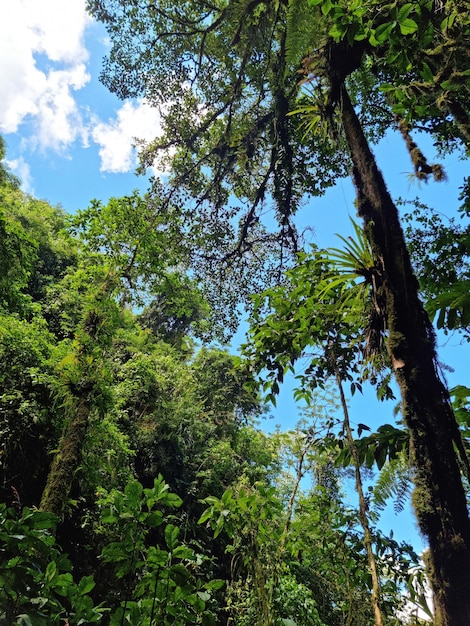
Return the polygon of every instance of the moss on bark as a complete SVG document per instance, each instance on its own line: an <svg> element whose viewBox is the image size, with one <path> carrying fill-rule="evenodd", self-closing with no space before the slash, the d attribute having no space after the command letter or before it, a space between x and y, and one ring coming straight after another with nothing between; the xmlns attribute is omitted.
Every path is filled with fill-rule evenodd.
<svg viewBox="0 0 470 626"><path fill-rule="evenodd" d="M431 323L418 296L418 283L413 273L397 209L390 196L363 132L345 86L341 90L341 120L354 165L353 175L358 199L358 211L363 220L375 254L382 267L383 283L382 288L388 336L388 352L401 393L404 419L409 429L413 463L416 470L416 489L413 501L420 528L429 541L430 551L429 575L435 598L436 626L462 626L470 622L470 524L458 461L454 446L460 442L460 435L447 391L438 374L436 366L435 338Z"/></svg>
<svg viewBox="0 0 470 626"><path fill-rule="evenodd" d="M80 464L82 447L88 424L90 409L90 403L88 398L78 398L75 413L70 420L65 433L60 442L49 472L47 482L41 500L40 509L61 516L69 494L76 471Z"/></svg>

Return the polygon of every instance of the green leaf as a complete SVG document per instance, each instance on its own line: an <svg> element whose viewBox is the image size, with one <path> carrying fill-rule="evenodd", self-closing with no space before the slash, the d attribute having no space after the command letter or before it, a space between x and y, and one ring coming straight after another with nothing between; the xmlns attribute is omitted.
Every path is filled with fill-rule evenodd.
<svg viewBox="0 0 470 626"><path fill-rule="evenodd" d="M337 43L343 39L347 31L347 27L343 27L339 24L335 23L331 29L330 28L329 34L334 40ZM319 115L316 122L318 122L322 119Z"/></svg>
<svg viewBox="0 0 470 626"><path fill-rule="evenodd" d="M374 33L374 36L378 43L381 44L385 43L389 39L392 32L396 25L396 20L391 22L387 22L378 26Z"/></svg>
<svg viewBox="0 0 470 626"><path fill-rule="evenodd" d="M221 498L221 502L225 505L233 501L233 490L231 489L227 489L223 494Z"/></svg>
<svg viewBox="0 0 470 626"><path fill-rule="evenodd" d="M58 574L56 563L53 561L47 565L45 573L46 580L47 580L49 584L55 579Z"/></svg>
<svg viewBox="0 0 470 626"><path fill-rule="evenodd" d="M193 560L194 558L194 552L190 547L183 545L178 545L173 551L173 557L176 558L184 560Z"/></svg>
<svg viewBox="0 0 470 626"><path fill-rule="evenodd" d="M408 18L401 22L399 22L400 30L403 35L409 35L415 33L418 29L418 24L412 19Z"/></svg>
<svg viewBox="0 0 470 626"><path fill-rule="evenodd" d="M179 508L182 504L182 500L177 494L171 493L167 493L167 494L164 500L165 505L170 506L168 507Z"/></svg>
<svg viewBox="0 0 470 626"><path fill-rule="evenodd" d="M186 568L182 563L177 563L172 565L170 569L172 574L175 579L176 583L183 585L187 580L191 579L191 574L188 568Z"/></svg>
<svg viewBox="0 0 470 626"><path fill-rule="evenodd" d="M440 27L442 31L446 31L448 28L452 28L452 26L457 16L457 12L452 13L446 17L444 19L441 23Z"/></svg>
<svg viewBox="0 0 470 626"><path fill-rule="evenodd" d="M387 459L387 451L388 453L387 447L383 446L379 446L375 451L374 456L377 466L379 470L383 467Z"/></svg>
<svg viewBox="0 0 470 626"><path fill-rule="evenodd" d="M147 564L148 564L154 567L160 567L165 566L168 562L168 552L165 550L155 549L157 548L153 547L147 552Z"/></svg>
<svg viewBox="0 0 470 626"><path fill-rule="evenodd" d="M178 543L179 532L179 528L172 524L168 524L165 529L165 540L168 548L171 552L177 547Z"/></svg>
<svg viewBox="0 0 470 626"><path fill-rule="evenodd" d="M403 115L406 113L406 109L404 105L401 103L395 103L394 105L393 103L392 110L393 112L398 115Z"/></svg>
<svg viewBox="0 0 470 626"><path fill-rule="evenodd" d="M371 429L367 425L360 423L358 423L358 437L360 437L363 431L370 431Z"/></svg>
<svg viewBox="0 0 470 626"><path fill-rule="evenodd" d="M420 73L423 79L427 82L433 83L434 77L432 71L430 67L427 63L423 62L421 66L421 70Z"/></svg>
<svg viewBox="0 0 470 626"><path fill-rule="evenodd" d="M333 2L332 4L331 0L325 0L322 2L321 9L322 12L326 17L333 7Z"/></svg>
<svg viewBox="0 0 470 626"><path fill-rule="evenodd" d="M88 594L95 586L95 582L94 581L93 576L84 576L80 581L78 587L79 594L82 595Z"/></svg>
<svg viewBox="0 0 470 626"><path fill-rule="evenodd" d="M202 601L205 602L209 601L211 597L211 595L206 591L198 591L197 594Z"/></svg>
<svg viewBox="0 0 470 626"><path fill-rule="evenodd" d="M391 92L396 90L396 89L395 85L384 83L379 88L380 91L386 93Z"/></svg>
<svg viewBox="0 0 470 626"><path fill-rule="evenodd" d="M213 511L212 506L204 511L198 520L198 524L202 524L208 520L212 517Z"/></svg>
<svg viewBox="0 0 470 626"><path fill-rule="evenodd" d="M38 530L46 530L54 528L57 524L59 520L59 517L51 513L39 511L34 511L32 517L32 523L31 528Z"/></svg>
<svg viewBox="0 0 470 626"><path fill-rule="evenodd" d="M398 23L402 23L406 20L413 9L413 4L409 3L405 3L400 9L397 18Z"/></svg>
<svg viewBox="0 0 470 626"><path fill-rule="evenodd" d="M466 398L470 397L470 388L462 385L459 385L455 386L449 390L450 395L455 397L458 398Z"/></svg>
<svg viewBox="0 0 470 626"><path fill-rule="evenodd" d="M214 579L204 584L204 588L208 590L217 590L222 588L226 584L225 580L219 579Z"/></svg>
<svg viewBox="0 0 470 626"><path fill-rule="evenodd" d="M137 481L130 481L126 486L124 490L125 495L128 497L130 505L134 506L140 503L140 501L142 496L143 490L142 484Z"/></svg>
<svg viewBox="0 0 470 626"><path fill-rule="evenodd" d="M145 521L146 525L153 528L162 524L164 519L163 517L163 513L160 511L154 511L149 514L146 517Z"/></svg>

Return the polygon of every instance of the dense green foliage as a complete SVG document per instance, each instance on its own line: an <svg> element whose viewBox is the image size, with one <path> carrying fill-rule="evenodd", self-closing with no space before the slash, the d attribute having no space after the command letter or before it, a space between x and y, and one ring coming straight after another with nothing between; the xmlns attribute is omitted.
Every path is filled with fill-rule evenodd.
<svg viewBox="0 0 470 626"><path fill-rule="evenodd" d="M461 384L448 392L439 371L432 317L441 329L469 334L468 227L443 220L417 202L405 238L399 216L368 143L395 128L405 140L417 180L445 180L441 165L429 162L410 134L415 127L432 137L440 153L469 149L469 6L460 2L347 2L340 0L141 2L134 0L88 0L89 10L108 27L112 48L101 78L120 97L142 96L163 111L164 135L142 148L142 170L160 158L171 171L167 182L153 180L149 192L92 203L74 217L24 194L3 162L0 171L0 398L1 518L0 619L15 624L189 624L253 626L361 626L409 623L407 599L426 611L424 572L411 548L382 535L376 526L379 512L392 495L399 511L414 484L413 502L420 528L431 546L424 560L434 596L436 626L459 626L470 617L470 525L467 506L470 465L468 459L469 389ZM361 225L335 249L302 251L294 217L306 198L320 195L351 168ZM262 394L273 403L286 374L295 373L299 362L305 364L293 396L306 405L304 419L295 430L267 435L255 422L265 411ZM380 400L394 399L393 377L401 394L401 421L371 430L365 417L356 425L349 415L344 389L354 395L370 384ZM250 338L241 361L215 345L234 329L239 308L252 293ZM346 504L343 488L352 472L359 502L357 511ZM380 470L377 483L365 491L365 470ZM462 189L462 218L468 218L468 179ZM262 223L271 206L276 223Z"/></svg>
<svg viewBox="0 0 470 626"><path fill-rule="evenodd" d="M270 293L277 306L255 337L255 372L268 368L273 398L287 367L313 345L322 352L309 371L317 385L325 376L334 376L340 386L347 379L360 391L363 379L378 384L381 397L390 397L389 376L397 382L415 487L412 501L421 531L429 541L428 571L434 595L437 626L459 626L470 621L470 526L462 468L470 475L470 466L446 385L439 371L435 332L429 314L436 314L439 327L466 327L468 314L468 293L464 262L451 285L436 285L421 271L422 285L418 286L400 217L369 144L387 132L398 131L405 142L417 181L445 181L446 175L440 163L430 163L416 141L416 129L432 138L439 152L465 153L470 144L469 75L469 8L467 2L438 2L310 0L155 2L88 0L91 13L106 25L112 45L101 79L118 97L142 96L163 112L163 134L143 148L142 170L161 158L171 173L164 193L169 202L176 193L185 200L178 215L185 223L185 240L193 250L210 242L211 253L192 265L196 276L206 280L208 263L222 286L229 266L244 269L250 285L254 272L273 287L272 263L264 267L260 250L269 251L280 274L295 258L299 245L295 216L305 199L317 196L350 170L355 187L362 232L358 244L336 254L336 271L323 277L306 272L308 283L283 293L300 303L300 312ZM349 285L329 307L315 307L332 296L327 286L318 292L315 282L334 277L335 285ZM233 305L233 291L223 287L209 293L213 302ZM357 318L342 319L340 313L355 302ZM385 623L374 600L376 626ZM436 258L435 247L415 265ZM367 241L368 257L358 258L357 253ZM379 446L380 464L387 458L387 447ZM263 221L270 208L276 221ZM450 245L444 233L438 244ZM326 323L317 320L326 311ZM468 203L467 187L462 199Z"/></svg>
<svg viewBox="0 0 470 626"><path fill-rule="evenodd" d="M371 587L357 513L341 502L342 471L333 467L341 442L333 437L335 404L331 400L312 408L297 431L267 435L255 422L264 412L251 372L235 367L235 358L219 347L196 344L195 332L207 336L204 317L208 308L196 286L183 273L182 255L169 253L169 232L156 230L144 237L152 205L145 197L113 198L106 207L96 203L74 217L22 193L14 180L7 179L1 188L5 218L5 237L16 231L18 246L9 250L4 263L12 269L2 304L0 334L2 394L0 400L2 506L0 510L0 620L13 624L213 624L304 626L367 625L373 620L369 599ZM397 544L374 529L374 544L384 586L383 607L391 623L399 623L398 613L418 560L409 546ZM329 437L305 438L315 420L330 425ZM126 220L130 205L133 222Z"/></svg>

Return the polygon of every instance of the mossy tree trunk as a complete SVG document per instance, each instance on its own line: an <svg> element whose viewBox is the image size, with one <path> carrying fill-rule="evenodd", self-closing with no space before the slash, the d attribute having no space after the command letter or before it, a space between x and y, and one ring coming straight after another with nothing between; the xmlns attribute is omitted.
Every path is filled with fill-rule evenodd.
<svg viewBox="0 0 470 626"><path fill-rule="evenodd" d="M54 457L40 504L40 509L61 516L69 495L76 471L80 464L82 448L88 426L91 404L86 394L85 396L77 399L75 413L70 419L65 433L59 443L58 449Z"/></svg>
<svg viewBox="0 0 470 626"><path fill-rule="evenodd" d="M428 538L430 548L429 575L434 595L437 626L463 626L470 623L470 524L456 450L460 447L460 435L447 391L438 374L436 363L435 337L431 323L419 298L417 281L413 273L397 209L388 192L346 89L343 85L340 91L340 109L341 121L354 166L353 175L357 193L358 211L382 270L383 282L379 296L385 308L388 352L401 393L403 415L410 433L412 460L416 473L413 501L421 532Z"/></svg>
<svg viewBox="0 0 470 626"><path fill-rule="evenodd" d="M74 365L71 373L63 372L65 379L68 379L68 393L71 406L68 410L70 417L63 436L60 441L50 469L40 505L40 509L61 516L82 458L82 450L92 410L106 410L103 404L103 392L107 385L106 378L106 352L111 345L120 317L120 308L113 297L117 283L116 274L105 268L105 274L102 281L92 286L84 301L83 317L75 335L75 350L69 356ZM97 397L102 397L99 405Z"/></svg>

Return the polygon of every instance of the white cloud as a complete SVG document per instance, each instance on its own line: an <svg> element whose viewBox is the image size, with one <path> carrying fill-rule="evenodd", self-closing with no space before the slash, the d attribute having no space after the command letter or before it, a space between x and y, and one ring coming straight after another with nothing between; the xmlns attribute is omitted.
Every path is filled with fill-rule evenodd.
<svg viewBox="0 0 470 626"><path fill-rule="evenodd" d="M79 140L84 148L91 138L97 144L101 160L101 172L126 173L137 166L137 152L134 147L135 139L152 140L158 135L161 127L161 119L157 111L142 100L135 102L125 102L107 122L99 121L90 109L78 106L76 95L91 79L87 71L88 52L84 42L85 29L93 23L85 9L85 0L0 0L0 10L3 9L0 27L0 55L2 66L0 74L0 133L20 132L23 137L23 148L60 151L67 156L67 149Z"/></svg>
<svg viewBox="0 0 470 626"><path fill-rule="evenodd" d="M78 138L82 138L83 142L86 143L87 130L71 91L82 88L88 82L89 78L84 65L80 64L65 70L51 72L48 77L46 88L42 94L39 103L37 116L38 124L36 139L39 145L44 148L52 148L59 149L67 146Z"/></svg>
<svg viewBox="0 0 470 626"><path fill-rule="evenodd" d="M159 135L161 128L161 118L158 110L150 106L143 100L139 100L135 103L127 102L118 110L116 118L105 123L101 122L97 123L93 129L92 134L93 140L100 146L99 153L101 160L101 171L106 172L118 173L129 172L137 166L137 152L134 147L135 139L152 140Z"/></svg>
<svg viewBox="0 0 470 626"><path fill-rule="evenodd" d="M21 182L21 188L27 193L35 194L32 185L32 179L29 165L25 161L22 157L17 158L19 159L7 160L5 161L6 165L10 168L12 172L20 178Z"/></svg>
<svg viewBox="0 0 470 626"><path fill-rule="evenodd" d="M85 10L85 0L0 0L0 8L3 8L0 29L0 57L2 61L2 70L0 74L0 130L5 133L16 132L23 123L29 120L33 122L33 143L42 148L63 149L87 132L72 92L83 87L90 79L86 71L87 52L83 40L85 28L91 21ZM38 65L38 55L42 55L40 67Z"/></svg>

